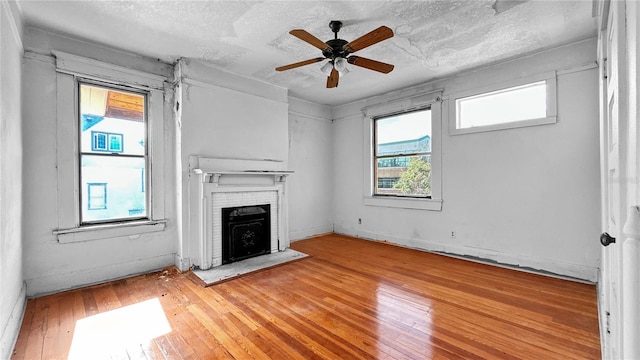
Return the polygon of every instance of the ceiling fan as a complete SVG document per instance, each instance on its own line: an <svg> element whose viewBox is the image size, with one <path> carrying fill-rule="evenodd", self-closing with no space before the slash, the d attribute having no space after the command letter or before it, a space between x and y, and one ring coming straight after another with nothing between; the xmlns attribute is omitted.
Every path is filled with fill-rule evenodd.
<svg viewBox="0 0 640 360"><path fill-rule="evenodd" d="M349 71L346 66L347 63L383 73L389 73L394 69L394 65L389 64L357 56L350 54L387 39L393 37L393 31L388 27L382 26L350 42L338 38L338 33L342 26L342 21L330 21L329 26L334 33L334 39L324 42L308 32L302 29L295 29L288 32L292 35L304 41L321 50L324 57L319 57L282 66L276 68L275 71L283 71L323 61L328 58L330 60L320 69L328 75L326 88L334 88L338 86L339 76Z"/></svg>

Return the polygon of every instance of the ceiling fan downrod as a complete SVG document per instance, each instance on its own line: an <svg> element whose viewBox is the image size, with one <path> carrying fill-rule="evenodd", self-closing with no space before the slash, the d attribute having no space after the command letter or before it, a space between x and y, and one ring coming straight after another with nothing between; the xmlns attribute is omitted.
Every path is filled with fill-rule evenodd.
<svg viewBox="0 0 640 360"><path fill-rule="evenodd" d="M327 58L333 60L338 57L346 58L347 54L343 48L348 42L345 40L338 38L338 33L343 25L341 21L332 20L329 24L330 29L334 32L334 39L329 40L325 43L331 48L323 50L323 55Z"/></svg>

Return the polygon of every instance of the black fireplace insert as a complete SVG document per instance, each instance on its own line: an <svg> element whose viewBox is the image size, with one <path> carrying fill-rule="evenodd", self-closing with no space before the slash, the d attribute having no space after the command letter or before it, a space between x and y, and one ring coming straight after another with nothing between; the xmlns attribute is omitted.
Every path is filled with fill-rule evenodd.
<svg viewBox="0 0 640 360"><path fill-rule="evenodd" d="M222 208L222 263L226 264L269 253L271 240L270 217L270 204L258 205L226 208Z"/></svg>

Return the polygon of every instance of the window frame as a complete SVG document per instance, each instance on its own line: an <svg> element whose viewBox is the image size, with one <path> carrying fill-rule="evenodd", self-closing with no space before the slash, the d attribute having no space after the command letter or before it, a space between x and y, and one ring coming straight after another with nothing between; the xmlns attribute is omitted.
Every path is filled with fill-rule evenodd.
<svg viewBox="0 0 640 360"><path fill-rule="evenodd" d="M57 170L58 228L53 231L59 243L68 243L134 235L164 230L167 222L165 218L164 163L164 132L165 114L164 93L170 90L165 77L94 60L58 51L53 51L56 61L57 95ZM147 92L147 170L148 212L146 218L126 219L115 222L82 224L80 213L80 160L79 136L80 132L79 109L79 86L81 82L96 82L100 85L133 92Z"/></svg>
<svg viewBox="0 0 640 360"><path fill-rule="evenodd" d="M378 160L383 159L388 159L400 157L408 157L426 155L431 156L432 151L411 153L396 155L387 155L379 156L377 152L377 144L378 130L376 125L377 121L396 116L429 110L431 113L431 106L425 106L427 107L418 108L398 113L373 117L373 137L372 135L373 147L372 166L373 170L374 182L372 190L373 190L372 196L377 197L409 198L424 199L431 199L432 195L424 196L419 196L414 194L410 195L387 194L377 193L378 185L378 180L381 178L377 178ZM433 126L431 126L431 127L433 131Z"/></svg>
<svg viewBox="0 0 640 360"><path fill-rule="evenodd" d="M441 211L443 202L442 195L442 153L441 149L442 135L442 120L447 110L442 97L443 89L437 89L407 97L368 106L362 109L363 117L363 128L364 140L363 162L364 166L363 173L363 201L365 206L373 206L422 210ZM391 196L374 195L374 181L375 177L374 158L374 119L401 113L405 113L427 108L431 107L431 198L423 197Z"/></svg>
<svg viewBox="0 0 640 360"><path fill-rule="evenodd" d="M82 133L81 124L80 99L81 95L80 86L88 86L99 87L104 89L130 93L144 97L144 105L143 122L145 130L144 133L144 139L148 144L149 133L148 114L149 92L138 89L132 89L126 86L117 86L99 81L86 79L81 77L77 77L78 101L77 117L78 125L78 173L79 189L82 185L82 159L84 155L91 156L137 158L144 159L145 167L149 167L149 149L145 145L145 150L143 154L124 154L124 137L122 133L116 133L104 131L91 131L91 151L83 152L81 148L81 137ZM149 212L146 216L119 218L113 218L101 220L86 220L82 218L82 211L80 211L80 226L127 222L127 221L150 220ZM105 136L105 143L106 149L98 149L94 148L95 134L100 134ZM114 137L119 137L120 150L113 150L111 146L111 139ZM149 193L145 191L145 206L148 211L150 202ZM82 191L79 195L80 208L82 208ZM147 182L150 180L145 178L142 182Z"/></svg>
<svg viewBox="0 0 640 360"><path fill-rule="evenodd" d="M556 72L554 71L489 85L448 94L449 102L449 135L458 135L483 132L504 130L525 127L552 124L557 123L557 87ZM546 83L546 117L531 119L513 121L497 124L479 126L464 128L458 128L458 100L470 97L483 95L507 89L531 84L543 81Z"/></svg>

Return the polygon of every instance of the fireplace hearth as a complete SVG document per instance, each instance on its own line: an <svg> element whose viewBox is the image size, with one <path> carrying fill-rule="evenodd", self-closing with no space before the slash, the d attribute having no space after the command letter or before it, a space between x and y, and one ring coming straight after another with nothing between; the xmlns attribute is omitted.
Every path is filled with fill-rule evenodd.
<svg viewBox="0 0 640 360"><path fill-rule="evenodd" d="M265 254L270 253L271 237L270 204L221 208L222 220L222 264L226 264Z"/></svg>

